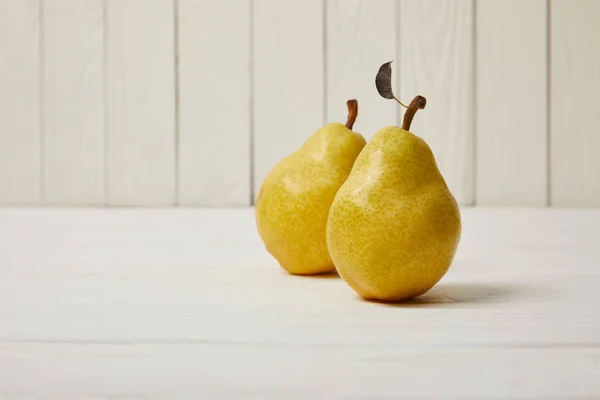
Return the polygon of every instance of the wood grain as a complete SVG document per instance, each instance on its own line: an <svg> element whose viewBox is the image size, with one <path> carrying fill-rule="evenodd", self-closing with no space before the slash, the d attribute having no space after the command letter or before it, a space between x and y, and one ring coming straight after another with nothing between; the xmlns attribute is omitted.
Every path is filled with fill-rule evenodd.
<svg viewBox="0 0 600 400"><path fill-rule="evenodd" d="M41 200L41 137L40 112L40 14L38 0L24 0L22 1L0 1L0 48L2 52L0 59L0 204L39 204Z"/></svg>
<svg viewBox="0 0 600 400"><path fill-rule="evenodd" d="M324 3L320 0L285 2L274 0L255 0L253 11L254 44L253 49L254 125L253 129L254 135L253 157L254 165L254 194L258 193L258 189L266 175L277 162L301 146L313 133L324 125L323 20L323 9Z"/></svg>
<svg viewBox="0 0 600 400"><path fill-rule="evenodd" d="M411 127L411 131L421 137L429 144L433 151L442 173L458 202L463 205L472 204L474 199L473 176L474 160L473 131L474 118L473 83L473 0L440 1L432 0L416 1L400 0L400 50L394 71L400 77L398 96L407 104L417 95L422 95L427 98L427 107L418 113Z"/></svg>
<svg viewBox="0 0 600 400"><path fill-rule="evenodd" d="M287 275L266 252L256 232L253 210L214 210L0 209L0 312L0 397L11 394L20 399L49 398L103 397L120 398L347 398L532 399L598 398L600 391L597 366L600 355L600 300L597 239L600 225L599 210L515 209L490 210L463 208L464 231L456 258L447 275L429 293L412 302L393 306L362 301L339 277L301 278Z"/></svg>
<svg viewBox="0 0 600 400"><path fill-rule="evenodd" d="M233 206L250 204L251 160L250 45L250 26L251 18L250 0L221 1L213 0L179 0L179 111L180 119L179 150L179 204L194 206Z"/></svg>
<svg viewBox="0 0 600 400"><path fill-rule="evenodd" d="M476 203L483 206L545 206L547 202L547 61L547 13L545 0L538 0L523 2L515 0L502 1L484 0L477 3L477 124L476 128L477 140Z"/></svg>
<svg viewBox="0 0 600 400"><path fill-rule="evenodd" d="M375 88L374 79L381 64L396 59L397 43L397 2L393 0L376 1L354 0L350 1L336 0L327 0L327 49L327 121L344 123L347 115L346 101L353 98L358 99L359 113L353 131L360 132L368 140L381 128L397 123L399 107L396 102L390 102L380 97Z"/></svg>
<svg viewBox="0 0 600 400"><path fill-rule="evenodd" d="M44 202L48 204L71 205L96 205L105 204L104 61L104 20L102 0L54 0L43 2L44 31L43 40L43 141Z"/></svg>
<svg viewBox="0 0 600 400"><path fill-rule="evenodd" d="M175 152L175 89L174 0L107 0L108 31L107 56L108 101L107 124L107 142L108 204L113 205L175 205Z"/></svg>
<svg viewBox="0 0 600 400"><path fill-rule="evenodd" d="M600 115L597 111L600 107L600 31L597 24L597 18L600 13L600 2L589 0L572 1L555 0L551 1L551 95L550 112L551 134L550 140L551 152L551 204L555 206L600 206L600 159L597 154L600 147Z"/></svg>

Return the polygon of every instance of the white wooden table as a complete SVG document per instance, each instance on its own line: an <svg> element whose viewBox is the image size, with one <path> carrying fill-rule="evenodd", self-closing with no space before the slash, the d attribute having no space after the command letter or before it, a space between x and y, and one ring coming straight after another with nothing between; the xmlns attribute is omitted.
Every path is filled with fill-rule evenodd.
<svg viewBox="0 0 600 400"><path fill-rule="evenodd" d="M383 398L438 399L600 399L600 210L521 210L463 209L464 232L455 262L443 280L422 299L401 306L364 302L338 277L303 278L287 275L265 251L256 232L252 209L219 210L85 209L0 209L0 399L94 398L127 399L378 399Z"/></svg>

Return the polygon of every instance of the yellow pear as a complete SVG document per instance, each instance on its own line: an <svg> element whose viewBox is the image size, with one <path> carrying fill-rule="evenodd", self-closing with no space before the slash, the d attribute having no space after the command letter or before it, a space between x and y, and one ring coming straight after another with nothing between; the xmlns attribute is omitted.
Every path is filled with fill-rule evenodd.
<svg viewBox="0 0 600 400"><path fill-rule="evenodd" d="M411 122L416 111L425 107L425 97L417 96L408 107L402 127L388 126L375 133L358 157L349 176L337 193L330 209L326 234L329 252L340 276L356 292L365 299L384 301L402 301L425 293L437 283L449 269L459 242L461 231L461 218L458 206L439 169L431 149L424 140L409 131Z"/></svg>
<svg viewBox="0 0 600 400"><path fill-rule="evenodd" d="M350 99L347 103L348 109L348 118L345 125L335 122L327 124L313 133L301 147L277 163L267 175L262 183L255 204L255 214L257 229L266 249L277 261L282 268L294 275L308 275L332 272L335 268L329 255L326 244L326 225L329 208L337 191L349 174L356 158L366 143L362 135L352 130L358 111L358 102Z"/></svg>

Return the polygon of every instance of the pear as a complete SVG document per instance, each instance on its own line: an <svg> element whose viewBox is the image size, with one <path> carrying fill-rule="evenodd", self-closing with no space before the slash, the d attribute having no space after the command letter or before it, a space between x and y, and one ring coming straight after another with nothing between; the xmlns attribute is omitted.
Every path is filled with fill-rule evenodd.
<svg viewBox="0 0 600 400"><path fill-rule="evenodd" d="M331 257L341 278L359 295L365 299L387 302L403 301L424 294L436 284L447 272L453 260L461 236L461 218L458 205L439 170L432 150L423 139L410 132L410 124L417 110L426 107L425 97L417 96L407 108L402 128L390 125L376 132L357 158L349 176L337 193L331 206L326 230L327 244Z"/></svg>
<svg viewBox="0 0 600 400"><path fill-rule="evenodd" d="M255 218L258 231L267 251L274 257L282 268L293 275L311 275L336 271L329 255L326 244L326 224L330 206L337 191L348 176L356 158L367 142L362 135L352 130L358 111L358 104L356 100L347 100L348 116L346 125L336 122L327 124L316 131L305 141L301 147L278 162L269 172L262 183L255 204Z"/></svg>

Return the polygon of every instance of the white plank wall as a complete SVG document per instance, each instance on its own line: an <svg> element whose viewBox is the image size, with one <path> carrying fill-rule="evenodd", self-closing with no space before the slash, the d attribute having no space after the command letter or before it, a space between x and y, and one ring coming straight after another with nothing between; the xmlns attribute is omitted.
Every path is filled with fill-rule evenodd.
<svg viewBox="0 0 600 400"><path fill-rule="evenodd" d="M40 99L40 42L40 12L38 0L9 1L0 0L0 48L2 52L0 59L0 204L39 204L41 197L41 170Z"/></svg>
<svg viewBox="0 0 600 400"><path fill-rule="evenodd" d="M478 0L477 5L477 45L476 50L477 58L476 163L476 204L484 206L545 206L547 201L547 49L547 25L546 0L517 1Z"/></svg>
<svg viewBox="0 0 600 400"><path fill-rule="evenodd" d="M105 202L104 68L104 13L102 0L52 0L43 2L43 75L42 82L43 104L43 196L46 204L86 205L99 205Z"/></svg>
<svg viewBox="0 0 600 400"><path fill-rule="evenodd" d="M173 205L175 201L175 81L174 0L107 0L107 79L108 85L107 106L108 204L113 205Z"/></svg>
<svg viewBox="0 0 600 400"><path fill-rule="evenodd" d="M419 1L401 0L400 5L400 50L396 67L400 77L398 96L407 104L415 95L424 95L428 100L426 108L417 113L411 127L412 132L424 138L432 149L442 173L458 202L463 205L472 205L474 197L473 177L473 88L473 0L461 0L449 1L427 0Z"/></svg>
<svg viewBox="0 0 600 400"><path fill-rule="evenodd" d="M400 123L405 110L377 94L373 81L380 64L391 60L397 96L407 103L418 93L428 98L427 108L417 114L411 130L429 142L445 178L461 206L600 207L600 113L600 25L596 24L600 2L593 0L421 0L311 0L299 1L251 0L0 0L0 205L91 206L251 206L265 176L277 162L299 148L316 130L329 122L345 122L347 99L357 98L360 110L354 129L370 139L379 128Z"/></svg>
<svg viewBox="0 0 600 400"><path fill-rule="evenodd" d="M600 2L593 0L580 0L576 1L552 0L551 17L551 104L550 112L551 124L551 203L556 206L600 206L600 29L597 21L600 16Z"/></svg>
<svg viewBox="0 0 600 400"><path fill-rule="evenodd" d="M267 173L279 160L298 148L303 143L318 129L324 125L324 75L323 60L324 47L323 17L324 5L323 0L310 0L287 2L275 0L254 0L253 18L254 114L254 197Z"/></svg>
<svg viewBox="0 0 600 400"><path fill-rule="evenodd" d="M347 112L346 101L352 98L357 98L359 106L359 113L353 130L362 134L368 141L377 130L389 125L396 125L399 106L380 97L375 88L374 79L381 64L396 58L397 42L397 2L393 0L374 1L360 0L327 0L326 20L327 82L327 122L345 122Z"/></svg>
<svg viewBox="0 0 600 400"><path fill-rule="evenodd" d="M178 42L179 54L179 204L188 206L232 206L250 204L251 160L250 140L251 136L250 51L251 39L250 35L251 9L251 0L178 0L179 28Z"/></svg>

